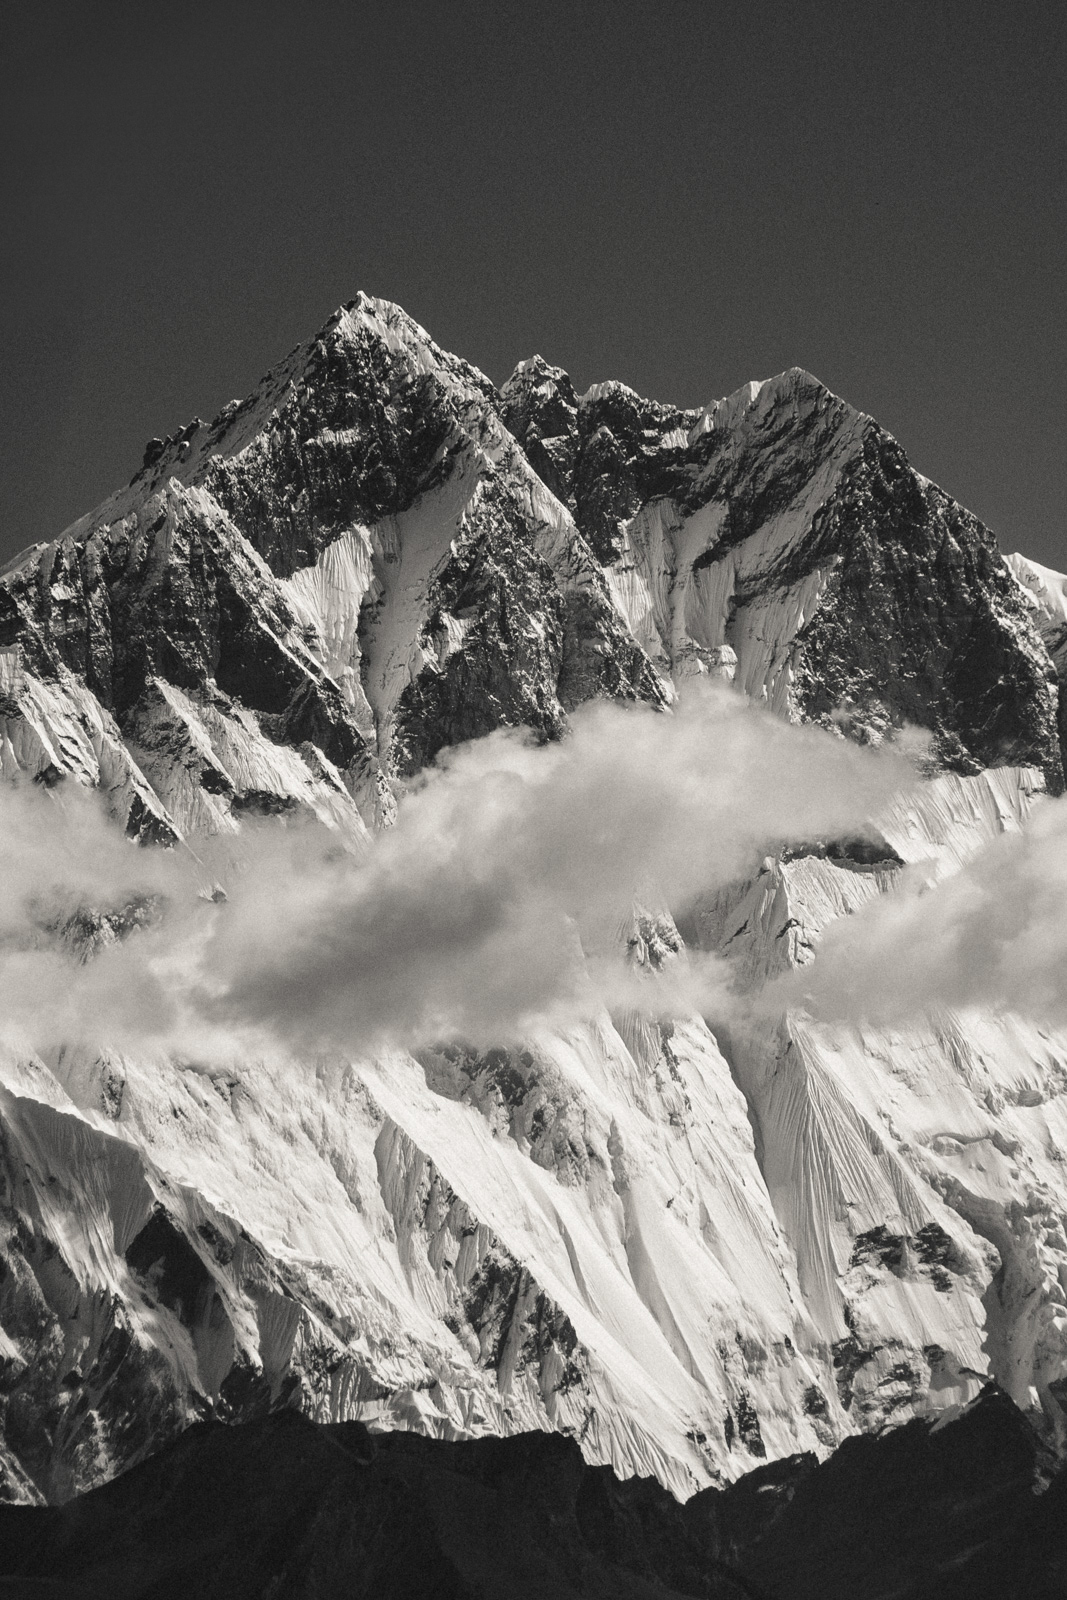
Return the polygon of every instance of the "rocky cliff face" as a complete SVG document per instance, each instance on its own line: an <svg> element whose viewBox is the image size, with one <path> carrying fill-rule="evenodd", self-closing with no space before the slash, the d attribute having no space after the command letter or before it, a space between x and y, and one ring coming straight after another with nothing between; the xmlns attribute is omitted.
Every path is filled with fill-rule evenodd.
<svg viewBox="0 0 1067 1600"><path fill-rule="evenodd" d="M224 1074L175 1058L5 1051L0 1356L6 1497L64 1499L123 1468L197 1417L246 1418L280 1406L455 1438L541 1427L572 1434L590 1460L656 1476L681 1496L798 1449L824 1453L844 1437L973 1398L990 1374L1057 1434L1067 1359L1067 1183L1062 1177L1067 1043L1013 1019L952 1018L931 1032L835 1035L789 1018L749 1037L716 1036L701 1017L653 1026L603 1014L566 1033L545 1030L520 1050L442 1050L304 1067L250 1058ZM964 857L980 840L1020 827L1039 789L1062 785L1056 674L1047 619L976 520L912 470L892 438L798 370L691 413L644 400L614 382L577 396L566 374L535 357L499 390L393 306L361 296L215 420L150 443L134 481L58 539L27 552L0 578L0 757L5 777L99 787L119 825L149 845L239 834L246 817L313 813L356 851L392 818L400 787L448 746L509 724L560 737L575 706L600 696L670 707L690 676L720 676L789 719L819 721L873 744L905 721L929 730L936 779L923 812L879 819L885 849L872 860L825 853L781 859L699 911L688 938L729 955L749 984L805 962L827 923L891 888L903 861ZM635 938L646 952L678 931L652 918Z"/></svg>
<svg viewBox="0 0 1067 1600"><path fill-rule="evenodd" d="M550 476L575 510L577 523L607 571L620 607L652 659L670 674L735 667L740 685L786 714L817 720L847 713L856 734L870 736L904 720L932 730L940 762L964 773L1017 760L1039 765L1056 789L1062 782L1048 663L1034 643L1026 606L988 531L944 493L912 470L895 440L798 368L745 389L695 415L644 401L618 383L597 385L577 401L565 373L525 362L503 389L504 415L533 459L552 451Z"/></svg>

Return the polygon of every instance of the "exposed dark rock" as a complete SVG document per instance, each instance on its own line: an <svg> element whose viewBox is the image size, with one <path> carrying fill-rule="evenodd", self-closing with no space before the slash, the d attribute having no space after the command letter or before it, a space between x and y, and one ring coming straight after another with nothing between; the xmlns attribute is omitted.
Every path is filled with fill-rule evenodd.
<svg viewBox="0 0 1067 1600"><path fill-rule="evenodd" d="M884 708L895 722L909 722L933 731L937 756L944 765L965 772L1019 761L1040 766L1054 792L1063 785L1056 722L1055 678L1044 651L1036 650L1024 602L987 529L936 487L915 477L898 445L872 423L860 459L852 465L813 533L811 559L838 558L828 593L802 634L801 700L807 714L817 720L841 706Z"/></svg>
<svg viewBox="0 0 1067 1600"><path fill-rule="evenodd" d="M334 1595L392 1600L429 1595L466 1600L679 1596L716 1600L1051 1600L1067 1590L1067 1476L1060 1472L1044 1490L1046 1462L1024 1419L1004 1397L989 1393L959 1420L935 1431L919 1421L880 1438L849 1439L824 1465L801 1455L764 1465L725 1491L707 1489L682 1506L651 1479L618 1480L608 1468L587 1466L575 1442L547 1433L452 1444L408 1434L371 1435L358 1423L319 1428L289 1410L237 1427L200 1423L143 1465L61 1508L0 1507L0 1583L12 1597L51 1593L122 1600L286 1596L288 1600Z"/></svg>
<svg viewBox="0 0 1067 1600"><path fill-rule="evenodd" d="M433 640L445 612L467 624L462 649L455 651L437 671L422 671L402 694L397 716L400 730L393 745L394 760L401 773L411 773L429 763L442 747L483 735L501 724L524 724L549 737L563 732L564 714L556 690L561 672L564 646L563 601L549 566L529 547L528 531L517 507L507 495L499 494L483 507L477 536L450 560L431 587L425 638Z"/></svg>
<svg viewBox="0 0 1067 1600"><path fill-rule="evenodd" d="M573 476L579 441L578 400L568 374L561 369L549 366L542 357L537 356L520 364L500 392L500 413L506 425L522 447L530 464L556 496L566 503L571 503Z"/></svg>
<svg viewBox="0 0 1067 1600"><path fill-rule="evenodd" d="M663 496L684 497L694 477L687 444L668 440L669 435L688 433L698 414L643 399L620 383L600 385L581 405L579 416L580 444L574 470L572 491L578 524L600 561L608 563L618 554L620 526L644 503Z"/></svg>
<svg viewBox="0 0 1067 1600"><path fill-rule="evenodd" d="M902 1236L892 1234L881 1224L870 1231L857 1236L853 1248L850 1265L855 1266L871 1261L875 1261L897 1274L903 1264L906 1239Z"/></svg>
<svg viewBox="0 0 1067 1600"><path fill-rule="evenodd" d="M207 488L281 577L314 559L320 549L344 528L400 511L447 472L440 455L460 412L451 384L398 358L366 323L342 324L332 319L314 342L300 383L285 392L252 452L231 458L214 456L203 478ZM448 377L490 394L491 386L473 369L439 352L448 364Z"/></svg>
<svg viewBox="0 0 1067 1600"><path fill-rule="evenodd" d="M181 1322L190 1327L198 1320L214 1293L214 1282L199 1256L162 1207L157 1206L149 1220L126 1248L125 1258L130 1270L148 1287L154 1298L175 1312Z"/></svg>

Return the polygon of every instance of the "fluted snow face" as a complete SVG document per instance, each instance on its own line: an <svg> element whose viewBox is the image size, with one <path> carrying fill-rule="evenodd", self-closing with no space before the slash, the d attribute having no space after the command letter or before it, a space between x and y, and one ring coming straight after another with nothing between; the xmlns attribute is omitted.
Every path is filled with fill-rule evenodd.
<svg viewBox="0 0 1067 1600"><path fill-rule="evenodd" d="M60 1058L6 1064L9 1183L31 1245L8 1295L7 1329L18 1350L12 1374L27 1420L20 1459L42 1489L64 1495L122 1463L117 1414L150 1374L165 1429L208 1406L226 1416L288 1397L319 1417L415 1426L446 1437L554 1426L576 1432L591 1458L659 1477L682 1495L764 1456L828 1444L849 1428L836 1399L828 1344L815 1338L760 1171L744 1100L710 1032L697 1020L624 1041L606 1016L567 1036L542 1036L519 1054L456 1051L294 1071L257 1062L221 1076L171 1061ZM58 1298L37 1254L47 1240L60 1241L66 1294ZM130 1357L125 1375L109 1370L108 1352L119 1340Z"/></svg>
<svg viewBox="0 0 1067 1600"><path fill-rule="evenodd" d="M0 1288L6 1495L64 1497L117 1471L198 1415L246 1416L275 1403L454 1437L543 1426L573 1431L590 1459L658 1477L681 1495L776 1456L968 1400L989 1374L1058 1427L1064 1343L1067 1045L1018 1019L971 1015L898 1031L817 1023L797 1009L718 1035L696 1015L667 1023L604 1014L506 1050L441 1049L351 1062L237 1058L229 1070L162 1056L3 1055L4 1281ZM566 372L533 358L499 392L393 305L361 296L216 419L151 445L134 481L52 544L34 547L0 579L0 756L5 777L97 787L121 826L145 840L239 839L248 816L315 816L356 853L394 818L396 787L451 745L510 723L559 737L576 705L600 695L669 706L695 677L721 678L790 720L817 720L874 745L906 720L930 730L937 781L872 822L874 844L768 858L763 873L696 908L686 936L726 957L745 993L808 968L826 927L897 891L903 862L944 877L998 833L1020 828L1044 782L1061 780L1053 666L1063 597L1052 576L1014 558L1013 577L980 524L912 471L889 436L797 369L694 412L648 402L616 382L576 395ZM683 945L669 916L637 912L629 946L653 969Z"/></svg>
<svg viewBox="0 0 1067 1600"><path fill-rule="evenodd" d="M877 1427L928 1407L934 1397L952 1404L991 1374L1020 1406L1044 1415L1057 1440L1065 1435L1058 1391L1067 1370L1067 1262L1063 1224L1067 1037L1016 1016L945 1012L930 1023L881 1027L819 1023L800 1010L733 1039L732 1063L759 1132L764 1178L795 1256L803 1300L821 1333L832 1343L842 1393L857 1424ZM968 780L947 774L876 820L887 847L883 861L813 856L769 864L761 877L704 907L697 917L700 941L731 956L749 987L811 965L826 927L896 889L905 864L932 883L951 875L989 841L1022 828L1043 788L1033 769L1001 768Z"/></svg>

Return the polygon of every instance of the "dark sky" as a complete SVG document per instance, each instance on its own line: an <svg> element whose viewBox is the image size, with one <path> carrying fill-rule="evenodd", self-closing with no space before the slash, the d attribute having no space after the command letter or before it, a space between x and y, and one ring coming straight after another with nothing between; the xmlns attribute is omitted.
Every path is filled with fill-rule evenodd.
<svg viewBox="0 0 1067 1600"><path fill-rule="evenodd" d="M52 535L136 470L146 438L215 412L361 288L399 301L443 343L503 382L517 360L536 351L569 369L579 386L613 375L656 397L693 405L798 363L896 433L917 466L978 512L1010 548L1067 568L1065 334L1067 8L1050 0L749 3L675 0L512 3L200 0L23 0L6 8L0 41L2 119L0 553Z"/></svg>

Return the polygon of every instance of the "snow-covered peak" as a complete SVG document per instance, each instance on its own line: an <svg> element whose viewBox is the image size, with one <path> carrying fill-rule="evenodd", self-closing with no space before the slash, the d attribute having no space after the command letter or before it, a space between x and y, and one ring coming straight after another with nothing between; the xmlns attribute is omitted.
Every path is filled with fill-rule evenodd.
<svg viewBox="0 0 1067 1600"><path fill-rule="evenodd" d="M1060 728L1067 731L1067 689L1064 685L1067 678L1067 575L1036 563L1016 552L1005 557L1005 563L1020 589L1035 625L1047 649L1060 680Z"/></svg>
<svg viewBox="0 0 1067 1600"><path fill-rule="evenodd" d="M433 340L428 331L396 303L361 292L353 300L337 310L317 336L320 341L335 327L354 339L370 337L379 341L383 347L404 358L422 372L446 374L450 381L466 389L471 397L489 397L494 391L491 380L472 364L446 351Z"/></svg>
<svg viewBox="0 0 1067 1600"><path fill-rule="evenodd" d="M729 428L755 404L763 386L763 382L749 381L729 396L710 403L705 408L690 434L690 441L693 442L707 432Z"/></svg>
<svg viewBox="0 0 1067 1600"><path fill-rule="evenodd" d="M531 387L544 385L555 386L570 382L569 376L563 368L552 365L539 353L519 361L510 377L501 388L501 394Z"/></svg>
<svg viewBox="0 0 1067 1600"><path fill-rule="evenodd" d="M632 388L619 380L611 379L594 383L579 396L579 405L584 408L592 405L601 400L609 398L623 397L639 403L641 398Z"/></svg>
<svg viewBox="0 0 1067 1600"><path fill-rule="evenodd" d="M1005 559L1010 571L1023 589L1029 601L1046 620L1067 626L1067 575L1041 565L1018 553L1008 554Z"/></svg>
<svg viewBox="0 0 1067 1600"><path fill-rule="evenodd" d="M648 1023L624 1014L482 1054L456 1049L316 1066L241 1060L217 1079L176 1059L0 1059L0 1136L12 1206L0 1244L15 1265L0 1306L0 1355L15 1347L17 1405L44 1404L33 1468L48 1494L101 1479L130 1460L121 1420L162 1393L176 1420L278 1404L453 1436L540 1426L573 1432L589 1457L660 1478L681 1493L752 1464L968 1398L990 1369L1025 1390L1067 1372L1067 1310L1057 1310L1064 1186L1052 1153L1067 1142L1067 1045L984 1022L909 1041L789 1030L720 1045L700 1018ZM359 294L209 425L197 420L152 447L135 481L63 539L29 552L0 583L0 763L6 776L97 786L131 834L240 837L249 816L311 813L352 839L395 816L392 788L452 746L507 725L560 736L572 711L595 698L670 702L691 676L720 677L781 713L877 743L903 721L929 727L948 777L883 827L897 854L775 860L702 921L759 979L808 961L823 928L895 888L900 858L952 869L981 839L1014 829L1059 761L1055 694L1032 610L976 520L922 483L890 437L799 368L744 387L698 414L644 399L618 381L594 385L579 402L568 375L538 355L522 362L500 392L393 303ZM645 916L633 935L635 959L682 955L666 918ZM84 1396L101 1444L95 1456L53 1419ZM999 1262L1008 1275L993 1350L984 1319ZM1063 578L1045 573L1042 582L1065 620ZM113 1382L114 1343L132 1351Z"/></svg>
<svg viewBox="0 0 1067 1600"><path fill-rule="evenodd" d="M539 354L519 362L511 375L500 389L501 413L509 428L522 440L532 426L540 438L573 434L577 431L578 401L569 374L562 368L551 365Z"/></svg>
<svg viewBox="0 0 1067 1600"><path fill-rule="evenodd" d="M243 479L260 468L263 440L285 434L317 436L328 449L356 442L377 427L392 427L400 444L417 430L420 412L447 407L452 418L466 408L486 410L496 392L490 380L474 366L444 351L415 319L394 303L362 293L335 311L315 334L268 371L245 400L229 402L209 424L197 416L165 439L149 440L141 468L129 484L65 530L63 536L83 540L92 529L120 521L170 479L215 488L218 475Z"/></svg>
<svg viewBox="0 0 1067 1600"><path fill-rule="evenodd" d="M824 396L833 401L838 400L827 387L803 368L793 367L769 379L747 382L727 397L708 403L690 433L691 443L711 431L730 432L743 421L758 420L779 405L796 401L801 396L816 400Z"/></svg>

